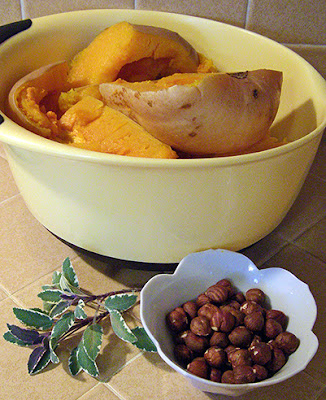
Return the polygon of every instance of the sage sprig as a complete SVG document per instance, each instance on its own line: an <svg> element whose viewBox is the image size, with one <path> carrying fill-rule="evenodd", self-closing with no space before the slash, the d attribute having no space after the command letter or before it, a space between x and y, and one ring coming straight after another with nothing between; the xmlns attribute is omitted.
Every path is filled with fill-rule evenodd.
<svg viewBox="0 0 326 400"><path fill-rule="evenodd" d="M4 333L4 339L11 343L24 347L28 347L32 349L28 362L28 371L31 376L40 372L50 364L58 364L60 360L57 354L57 346L63 346L68 338L82 331L81 339L76 347L71 351L68 363L69 372L74 376L83 371L95 377L99 375L99 370L95 360L100 352L104 333L101 323L105 318L109 318L114 333L121 339L134 345L144 351L155 352L156 348L148 336L143 327L129 328L124 317L124 312L136 305L138 288L113 291L98 295L89 294L80 288L77 276L70 259L66 258L62 265L61 271L54 271L52 278L52 284L44 285L38 296L43 301L43 309L37 308L26 309L17 307L13 308L14 315L24 327L8 324L8 331ZM93 315L88 315L85 309L93 310Z"/></svg>

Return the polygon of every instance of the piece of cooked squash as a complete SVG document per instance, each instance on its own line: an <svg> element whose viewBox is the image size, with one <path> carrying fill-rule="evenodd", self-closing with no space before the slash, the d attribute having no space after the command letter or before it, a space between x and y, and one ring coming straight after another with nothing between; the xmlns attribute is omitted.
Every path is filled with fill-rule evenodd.
<svg viewBox="0 0 326 400"><path fill-rule="evenodd" d="M177 154L167 145L162 143L147 132L139 125L121 113L107 106L101 101L91 96L86 96L66 111L60 120L60 124L65 131L68 132L71 140L71 145L91 150L107 153L137 157L158 158L177 158Z"/></svg>
<svg viewBox="0 0 326 400"><path fill-rule="evenodd" d="M12 88L8 97L8 102L9 108L8 113L13 120L27 129L44 137L53 139L62 137L57 118L58 110L57 103L61 92L69 88L67 81L68 72L69 68L68 63L64 61L42 67L21 78Z"/></svg>
<svg viewBox="0 0 326 400"><path fill-rule="evenodd" d="M120 78L130 81L152 80L178 72L196 72L199 64L199 56L192 46L178 34L167 29L149 26L137 25L126 22L120 22L102 31L85 49L78 53L72 61L68 79L73 87L110 82Z"/></svg>
<svg viewBox="0 0 326 400"><path fill-rule="evenodd" d="M177 150L194 155L217 155L229 153L238 153L258 142L267 136L278 109L282 82L282 72L262 69L253 71L238 73L191 73L177 74L154 81L131 83L120 79L112 83L105 83L100 85L100 91L106 104L124 113L137 122L155 137Z"/></svg>

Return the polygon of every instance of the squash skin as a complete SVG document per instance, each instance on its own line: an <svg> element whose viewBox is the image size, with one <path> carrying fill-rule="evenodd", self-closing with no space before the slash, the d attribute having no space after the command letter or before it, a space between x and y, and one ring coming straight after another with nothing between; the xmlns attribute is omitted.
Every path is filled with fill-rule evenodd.
<svg viewBox="0 0 326 400"><path fill-rule="evenodd" d="M282 72L262 69L243 73L231 74L220 73L196 74L177 74L162 79L156 82L130 83L119 80L113 83L100 84L100 91L106 104L124 113L137 122L155 137L179 151L199 156L220 155L240 152L265 138L276 115L279 105L282 80Z"/></svg>
<svg viewBox="0 0 326 400"><path fill-rule="evenodd" d="M127 72L131 81L151 79L156 79L158 75L165 76L178 72L195 72L199 64L199 56L190 44L178 34L163 28L130 24L125 21L111 26L103 31L83 50L72 59L68 80L72 87L84 86L106 82L111 82L117 79L121 70L135 63L134 71Z"/></svg>

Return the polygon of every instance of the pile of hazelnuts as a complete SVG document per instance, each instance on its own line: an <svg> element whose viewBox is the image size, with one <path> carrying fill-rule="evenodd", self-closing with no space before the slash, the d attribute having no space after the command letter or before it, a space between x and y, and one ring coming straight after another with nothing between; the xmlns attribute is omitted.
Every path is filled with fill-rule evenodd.
<svg viewBox="0 0 326 400"><path fill-rule="evenodd" d="M177 361L192 374L216 382L235 384L251 383L264 380L272 376L284 366L290 354L294 352L299 346L299 340L294 334L287 331L288 317L281 311L267 307L267 295L259 288L252 288L245 292L238 291L229 279L222 279L202 293L194 300L189 301L169 312L166 319L174 340L174 354Z"/></svg>

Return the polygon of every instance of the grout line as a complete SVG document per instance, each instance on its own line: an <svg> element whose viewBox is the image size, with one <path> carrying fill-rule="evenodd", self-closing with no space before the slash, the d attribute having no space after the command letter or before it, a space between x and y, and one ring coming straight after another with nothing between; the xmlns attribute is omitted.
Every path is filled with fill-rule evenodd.
<svg viewBox="0 0 326 400"><path fill-rule="evenodd" d="M21 17L22 19L26 19L25 1L26 0L20 0Z"/></svg>
<svg viewBox="0 0 326 400"><path fill-rule="evenodd" d="M244 28L247 29L248 29L249 13L250 13L251 5L252 0L247 0L247 6L245 20L245 24Z"/></svg>

